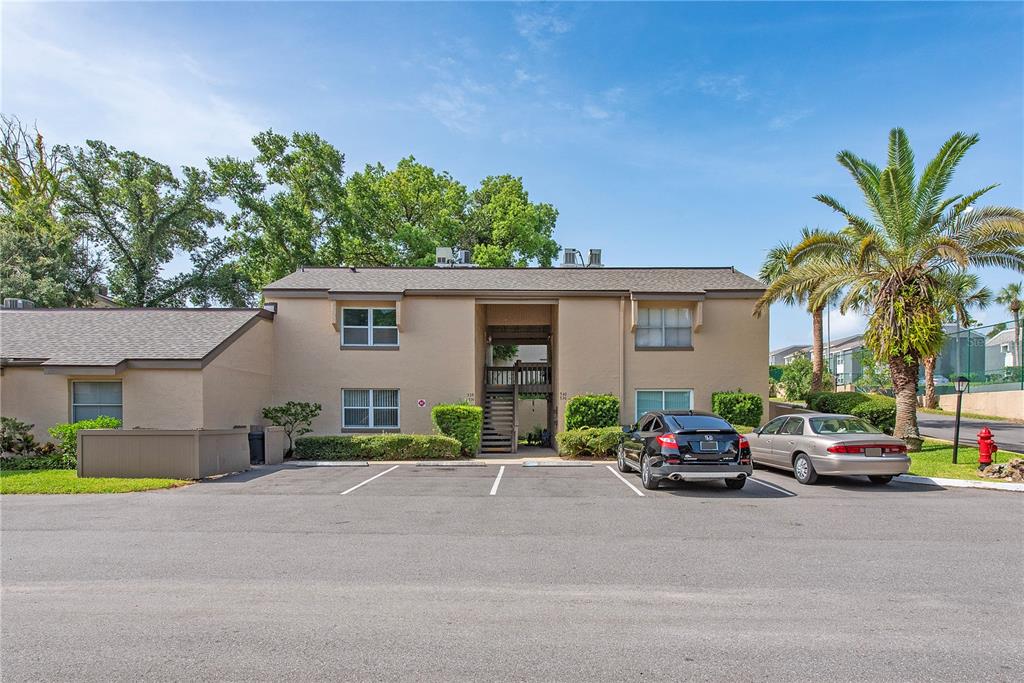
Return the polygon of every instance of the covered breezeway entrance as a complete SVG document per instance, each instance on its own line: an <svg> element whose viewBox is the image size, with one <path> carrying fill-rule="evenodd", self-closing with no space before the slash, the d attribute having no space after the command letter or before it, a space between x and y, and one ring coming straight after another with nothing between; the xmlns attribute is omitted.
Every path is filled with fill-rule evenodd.
<svg viewBox="0 0 1024 683"><path fill-rule="evenodd" d="M553 396L552 351L551 325L488 325L486 329L488 348L484 370L484 422L481 449L482 453L517 453L520 438L530 435L537 445L550 445L554 431L555 417Z"/></svg>

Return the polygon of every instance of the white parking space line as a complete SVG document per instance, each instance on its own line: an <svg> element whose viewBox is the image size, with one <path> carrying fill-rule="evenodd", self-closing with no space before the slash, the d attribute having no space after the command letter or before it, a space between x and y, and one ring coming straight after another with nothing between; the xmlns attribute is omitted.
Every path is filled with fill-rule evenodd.
<svg viewBox="0 0 1024 683"><path fill-rule="evenodd" d="M753 482L760 485L774 490L784 494L788 496L796 496L797 494L780 487L755 478L751 476L749 479Z"/></svg>
<svg viewBox="0 0 1024 683"><path fill-rule="evenodd" d="M489 495L493 496L496 495L501 479L505 469L505 465L501 465L499 469L498 473L490 491Z"/></svg>
<svg viewBox="0 0 1024 683"><path fill-rule="evenodd" d="M607 469L611 472L631 489L639 496L643 497L645 494L634 486L634 485L624 478L620 473L615 470L612 466L608 465Z"/></svg>
<svg viewBox="0 0 1024 683"><path fill-rule="evenodd" d="M342 492L340 495L345 495L378 478L399 467L401 465L394 465L388 469L381 472L361 482Z"/></svg>

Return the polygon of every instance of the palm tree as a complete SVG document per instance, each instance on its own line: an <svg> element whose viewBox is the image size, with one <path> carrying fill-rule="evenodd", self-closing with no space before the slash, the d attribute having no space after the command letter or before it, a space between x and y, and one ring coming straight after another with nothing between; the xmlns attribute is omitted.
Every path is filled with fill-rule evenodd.
<svg viewBox="0 0 1024 683"><path fill-rule="evenodd" d="M917 385L920 359L939 353L942 343L942 312L936 303L944 276L966 271L969 267L1001 266L1024 272L1024 212L1017 208L993 206L974 208L975 203L995 185L968 194L943 197L959 162L979 137L958 132L947 140L917 179L910 142L902 128L890 131L887 167L881 168L847 150L839 153L836 160L850 173L863 195L869 211L868 218L852 212L832 196L820 195L814 198L841 214L847 224L836 232L818 232L797 243L788 256L794 266L770 284L757 305L763 307L785 292L803 287L813 289L817 298L843 293L840 311L861 308L870 315L864 341L876 356L889 364L897 402L896 435L907 440L912 449L919 448L921 441L917 423Z"/></svg>
<svg viewBox="0 0 1024 683"><path fill-rule="evenodd" d="M812 371L810 391L815 392L822 390L824 361L823 334L823 311L827 302L812 301L814 288L800 284L778 292L771 303L784 303L788 305L805 305L812 318ZM789 271L794 264L790 257L793 247L790 243L780 242L768 252L759 272L759 278L766 284L770 284ZM805 240L820 232L804 228L801 236ZM764 313L764 307L757 307L754 314L759 317Z"/></svg>
<svg viewBox="0 0 1024 683"><path fill-rule="evenodd" d="M1014 323L1014 327L1013 366L1016 367L1020 365L1021 336L1020 319L1020 314L1021 310L1024 305L1024 284L1019 283L1012 283L1001 289L996 298L996 302L1007 307L1013 317Z"/></svg>
<svg viewBox="0 0 1024 683"><path fill-rule="evenodd" d="M935 305L946 320L950 320L965 328L973 326L976 322L970 314L969 308L985 309L992 301L992 292L986 287L981 286L976 274L961 271L949 273L941 273L937 280L939 287L935 293ZM935 374L937 355L933 354L923 358L925 379L924 408L938 408L938 398L935 388Z"/></svg>

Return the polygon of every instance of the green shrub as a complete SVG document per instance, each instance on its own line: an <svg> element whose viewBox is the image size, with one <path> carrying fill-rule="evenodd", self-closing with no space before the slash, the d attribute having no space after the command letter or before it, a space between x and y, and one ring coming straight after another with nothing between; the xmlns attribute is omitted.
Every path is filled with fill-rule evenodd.
<svg viewBox="0 0 1024 683"><path fill-rule="evenodd" d="M566 428L570 430L592 427L597 428L617 426L619 419L620 401L617 396L609 394L586 394L573 397L567 404L565 412Z"/></svg>
<svg viewBox="0 0 1024 683"><path fill-rule="evenodd" d="M570 457L590 456L599 457L609 457L614 456L623 436L621 427L584 428L568 430L557 434L556 438L559 454Z"/></svg>
<svg viewBox="0 0 1024 683"><path fill-rule="evenodd" d="M441 404L433 407L431 413L432 421L434 426L440 434L454 438L462 444L462 454L468 456L475 456L479 450L481 440L483 421L483 411L481 407L463 404Z"/></svg>
<svg viewBox="0 0 1024 683"><path fill-rule="evenodd" d="M739 392L714 392L712 396L712 412L720 416L731 424L750 425L760 424L763 410L763 402L761 396L756 394Z"/></svg>
<svg viewBox="0 0 1024 683"><path fill-rule="evenodd" d="M853 407L873 399L870 395L859 392L818 392L809 395L807 399L808 408L816 411L829 413L852 414Z"/></svg>
<svg viewBox="0 0 1024 683"><path fill-rule="evenodd" d="M273 425L283 427L288 443L286 456L290 456L295 448L293 438L311 432L310 424L320 413L323 407L318 403L289 401L282 405L267 407L262 410L262 416Z"/></svg>
<svg viewBox="0 0 1024 683"><path fill-rule="evenodd" d="M853 407L849 412L853 415L861 418L890 435L894 432L896 416L896 400L887 397L876 396Z"/></svg>
<svg viewBox="0 0 1024 683"><path fill-rule="evenodd" d="M381 434L379 435L325 436L302 437L296 440L294 458L304 460L403 460L426 459L457 459L460 455L463 445L456 439L441 435Z"/></svg>
<svg viewBox="0 0 1024 683"><path fill-rule="evenodd" d="M0 417L0 452L7 453L12 453L19 456L30 456L35 454L39 446L31 431L35 425L25 423L11 417Z"/></svg>
<svg viewBox="0 0 1024 683"><path fill-rule="evenodd" d="M57 440L57 453L66 469L74 469L77 464L77 434L80 429L117 429L121 427L121 420L107 416L100 416L90 420L83 420L73 423L62 423L49 428L48 433Z"/></svg>

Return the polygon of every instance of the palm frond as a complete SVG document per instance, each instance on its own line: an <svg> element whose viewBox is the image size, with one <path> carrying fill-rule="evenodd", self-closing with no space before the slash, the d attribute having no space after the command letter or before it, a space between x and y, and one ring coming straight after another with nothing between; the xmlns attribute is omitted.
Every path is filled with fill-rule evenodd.
<svg viewBox="0 0 1024 683"><path fill-rule="evenodd" d="M968 135L962 132L956 132L942 146L934 158L927 164L918 184L916 193L917 201L917 217L934 215L940 198L945 192L957 166L966 153L980 139L977 134Z"/></svg>

